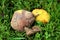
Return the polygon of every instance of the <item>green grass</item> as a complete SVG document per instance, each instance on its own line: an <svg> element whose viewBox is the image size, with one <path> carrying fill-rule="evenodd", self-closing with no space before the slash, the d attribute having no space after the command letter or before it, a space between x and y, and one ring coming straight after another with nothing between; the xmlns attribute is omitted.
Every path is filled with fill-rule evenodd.
<svg viewBox="0 0 60 40"><path fill-rule="evenodd" d="M25 1L21 0L0 0L0 40L60 40L60 3L59 3L55 0L23 0ZM50 22L46 24L38 23L40 22L35 23L35 25L37 25L41 27L42 32L37 33L31 36L25 36L27 35L23 32L19 32L15 30L12 29L10 23L12 16L15 10L24 9L30 11L31 11L36 8L41 8L46 10L51 16Z"/></svg>

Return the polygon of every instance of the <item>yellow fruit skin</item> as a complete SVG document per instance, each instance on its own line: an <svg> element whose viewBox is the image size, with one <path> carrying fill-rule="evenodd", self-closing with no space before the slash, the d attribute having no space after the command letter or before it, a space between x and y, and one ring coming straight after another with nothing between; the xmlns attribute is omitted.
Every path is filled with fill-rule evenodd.
<svg viewBox="0 0 60 40"><path fill-rule="evenodd" d="M16 10L18 11L14 11L17 13L22 13L23 10Z"/></svg>
<svg viewBox="0 0 60 40"><path fill-rule="evenodd" d="M36 21L39 21L45 23L49 22L50 18L49 12L48 14L45 10L41 9L36 9L32 11L33 15L36 16ZM38 16L37 17L37 15L38 15Z"/></svg>
<svg viewBox="0 0 60 40"><path fill-rule="evenodd" d="M37 15L40 14L40 9L34 9L32 12L35 17Z"/></svg>

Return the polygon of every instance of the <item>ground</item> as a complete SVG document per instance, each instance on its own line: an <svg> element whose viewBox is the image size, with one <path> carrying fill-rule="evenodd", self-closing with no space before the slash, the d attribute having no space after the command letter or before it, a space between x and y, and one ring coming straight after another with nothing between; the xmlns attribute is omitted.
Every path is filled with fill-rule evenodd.
<svg viewBox="0 0 60 40"><path fill-rule="evenodd" d="M60 2L57 0L0 0L0 40L60 40ZM35 9L37 8L41 8L45 10L50 14L51 18L49 23L45 24L39 22L35 22L34 26L35 25L36 25L40 26L42 31L35 34L31 36L27 36L26 37L25 32L19 32L11 28L10 22L13 14L14 12L15 11L20 9L24 9L29 11L33 11L31 10Z"/></svg>

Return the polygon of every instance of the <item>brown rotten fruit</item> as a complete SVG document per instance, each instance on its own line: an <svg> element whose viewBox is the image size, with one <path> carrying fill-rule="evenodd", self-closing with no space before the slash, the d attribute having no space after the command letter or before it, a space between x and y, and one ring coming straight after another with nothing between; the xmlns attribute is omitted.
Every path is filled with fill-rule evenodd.
<svg viewBox="0 0 60 40"><path fill-rule="evenodd" d="M19 11L15 11L12 18L11 23L12 28L19 31L24 31L25 26L26 27L30 27L34 21L35 19L32 13L28 11L24 10L17 10Z"/></svg>
<svg viewBox="0 0 60 40"><path fill-rule="evenodd" d="M26 27L24 28L26 32L26 34L30 36L31 35L37 32L41 31L39 26L33 26L32 29Z"/></svg>

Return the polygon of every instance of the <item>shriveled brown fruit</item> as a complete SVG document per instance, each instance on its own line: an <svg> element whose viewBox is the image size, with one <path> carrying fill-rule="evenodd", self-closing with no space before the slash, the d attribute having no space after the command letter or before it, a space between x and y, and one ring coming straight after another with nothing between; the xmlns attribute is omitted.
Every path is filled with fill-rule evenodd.
<svg viewBox="0 0 60 40"><path fill-rule="evenodd" d="M38 32L42 30L38 27L40 26L33 26L32 29L25 27L24 30L26 31L26 35L28 35L29 36Z"/></svg>
<svg viewBox="0 0 60 40"><path fill-rule="evenodd" d="M31 26L35 19L32 13L28 11L24 10L17 10L19 11L15 11L12 18L11 23L12 28L19 31L23 31L24 29L24 27L27 27Z"/></svg>
<svg viewBox="0 0 60 40"><path fill-rule="evenodd" d="M30 35L34 34L34 31L31 29L27 27L24 28L24 29L26 33L26 35L30 36Z"/></svg>
<svg viewBox="0 0 60 40"><path fill-rule="evenodd" d="M32 29L34 32L38 32L41 31L40 27L38 26L33 26Z"/></svg>

